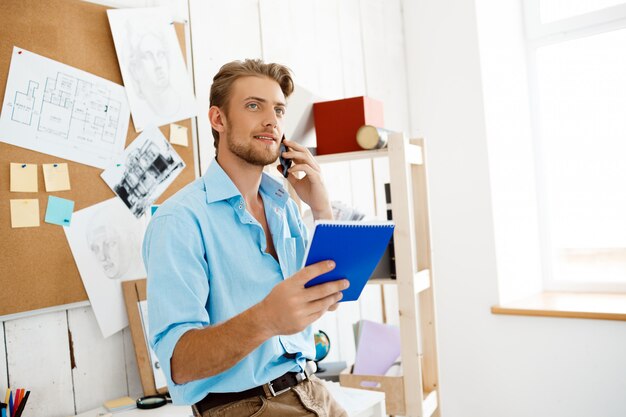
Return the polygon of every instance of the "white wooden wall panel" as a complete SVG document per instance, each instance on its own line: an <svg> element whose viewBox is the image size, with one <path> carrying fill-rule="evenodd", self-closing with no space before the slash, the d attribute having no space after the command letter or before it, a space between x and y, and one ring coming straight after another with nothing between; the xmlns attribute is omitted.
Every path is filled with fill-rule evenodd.
<svg viewBox="0 0 626 417"><path fill-rule="evenodd" d="M260 10L263 58L267 62L277 62L288 66L294 73L294 79L295 83L304 87L310 91L319 94L319 87L317 67L320 63L316 61L317 49L315 37L314 2L282 0L260 0Z"/></svg>
<svg viewBox="0 0 626 417"><path fill-rule="evenodd" d="M339 13L339 6L340 0L317 0L311 3L314 5L314 31L316 48L314 50L314 55L315 67L317 71L318 83L318 94L322 97L329 99L337 99L344 98L344 90L341 51Z"/></svg>
<svg viewBox="0 0 626 417"><path fill-rule="evenodd" d="M4 327L4 322L1 322L0 331L0 393L4 393L8 387L7 370L6 353ZM0 401L4 401L4 397L0 400Z"/></svg>
<svg viewBox="0 0 626 417"><path fill-rule="evenodd" d="M75 366L72 370L76 408L79 413L101 406L104 401L128 395L125 364L123 333L119 332L105 339L102 335L91 307L73 309L68 311L68 324L72 337Z"/></svg>
<svg viewBox="0 0 626 417"><path fill-rule="evenodd" d="M131 333L129 328L125 328L123 332L124 352L125 360L126 378L128 390L128 395L132 398L137 398L144 395L142 387L133 343Z"/></svg>
<svg viewBox="0 0 626 417"><path fill-rule="evenodd" d="M258 0L217 1L189 0L194 71L195 89L199 112L198 119L198 131L201 174L204 172L214 157L214 147L210 124L208 120L209 98L209 92L213 77L222 65L233 60L241 60L247 58L262 58L261 50L259 8Z"/></svg>
<svg viewBox="0 0 626 417"><path fill-rule="evenodd" d="M363 50L363 43L361 33L361 25L359 0L339 0L339 26L341 50L342 73L345 97L353 97L367 94L365 80L365 70Z"/></svg>
<svg viewBox="0 0 626 417"><path fill-rule="evenodd" d="M349 165L351 184L352 204L368 217L375 217L376 214L375 199L374 174L371 160L360 160L358 161L351 161Z"/></svg>
<svg viewBox="0 0 626 417"><path fill-rule="evenodd" d="M62 417L75 414L68 334L67 313L63 311L9 321L5 322L7 357L7 361L9 372L9 378L12 388L23 387L32 390L23 415L30 416Z"/></svg>
<svg viewBox="0 0 626 417"><path fill-rule="evenodd" d="M400 0L361 0L362 31L364 48L366 82L368 95L384 102L384 109L385 127L392 130L409 132L409 118L406 69L403 28L402 12Z"/></svg>

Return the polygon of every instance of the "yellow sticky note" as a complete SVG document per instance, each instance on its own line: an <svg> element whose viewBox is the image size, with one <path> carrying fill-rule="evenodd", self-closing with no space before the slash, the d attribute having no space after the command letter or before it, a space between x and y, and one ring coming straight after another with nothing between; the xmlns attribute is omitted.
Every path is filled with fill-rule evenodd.
<svg viewBox="0 0 626 417"><path fill-rule="evenodd" d="M42 164L43 170L45 186L47 192L63 191L70 190L70 183L68 165L67 163L60 163L56 164Z"/></svg>
<svg viewBox="0 0 626 417"><path fill-rule="evenodd" d="M12 228L31 227L36 227L40 226L39 205L38 199L10 199L11 215L11 224Z"/></svg>
<svg viewBox="0 0 626 417"><path fill-rule="evenodd" d="M14 163L10 163L10 192L38 192L37 168L37 164Z"/></svg>
<svg viewBox="0 0 626 417"><path fill-rule="evenodd" d="M175 124L170 124L170 143L188 147L188 136L187 131L188 131L187 127Z"/></svg>

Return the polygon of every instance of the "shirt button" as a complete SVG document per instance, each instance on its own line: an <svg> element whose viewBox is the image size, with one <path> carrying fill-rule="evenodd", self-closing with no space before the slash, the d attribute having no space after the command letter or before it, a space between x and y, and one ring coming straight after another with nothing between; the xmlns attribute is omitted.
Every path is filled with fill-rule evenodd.
<svg viewBox="0 0 626 417"><path fill-rule="evenodd" d="M240 204L239 207L239 209L242 209L243 207L244 206Z"/></svg>

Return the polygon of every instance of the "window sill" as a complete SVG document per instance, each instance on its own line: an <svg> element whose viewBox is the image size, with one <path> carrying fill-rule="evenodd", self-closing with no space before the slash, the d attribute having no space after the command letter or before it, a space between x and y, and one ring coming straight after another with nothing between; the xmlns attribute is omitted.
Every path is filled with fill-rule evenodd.
<svg viewBox="0 0 626 417"><path fill-rule="evenodd" d="M626 321L626 293L578 293L556 292L543 292L527 298L491 307L491 313L496 314L533 316L614 320Z"/></svg>

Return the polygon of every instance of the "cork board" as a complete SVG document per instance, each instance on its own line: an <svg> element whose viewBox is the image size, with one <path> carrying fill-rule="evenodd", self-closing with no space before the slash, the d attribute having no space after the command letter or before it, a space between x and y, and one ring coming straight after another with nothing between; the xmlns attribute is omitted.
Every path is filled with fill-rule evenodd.
<svg viewBox="0 0 626 417"><path fill-rule="evenodd" d="M137 361L143 391L143 395L149 395L164 394L168 392L167 387L163 387L157 390L155 383L151 360L143 330L138 302L146 300L147 282L145 278L138 280L126 281L122 283L124 298L129 320L129 324Z"/></svg>
<svg viewBox="0 0 626 417"><path fill-rule="evenodd" d="M0 142L0 316L84 301L88 299L62 227L43 222L49 194L75 201L76 211L116 196L100 177L101 169L6 144ZM1 0L0 5L0 97L4 97L12 52L14 45L123 85L105 7L76 0ZM10 162L38 164L39 193L10 193ZM10 199L39 199L40 227L12 229L10 217ZM46 193L41 164L68 162L72 190L55 193ZM175 146L176 150L186 163L186 167L156 203L163 201L195 178L195 161L192 147ZM176 24L176 31L184 55L184 24ZM138 136L130 120L125 146ZM176 122L191 131L191 120ZM169 125L160 129L169 138Z"/></svg>

